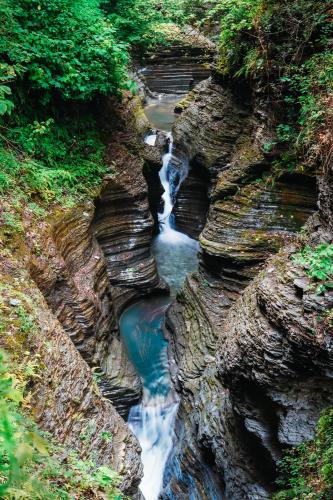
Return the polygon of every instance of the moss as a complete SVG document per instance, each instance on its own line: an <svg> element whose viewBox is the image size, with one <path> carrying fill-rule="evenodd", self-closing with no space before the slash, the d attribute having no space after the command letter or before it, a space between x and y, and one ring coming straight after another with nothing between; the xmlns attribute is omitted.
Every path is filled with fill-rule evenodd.
<svg viewBox="0 0 333 500"><path fill-rule="evenodd" d="M274 500L283 500L300 498L318 500L328 500L332 498L333 488L333 409L328 409L322 413L318 423L315 438L310 442L299 446L291 451L286 453L283 459L280 463L280 476L277 483L281 490L273 496Z"/></svg>
<svg viewBox="0 0 333 500"><path fill-rule="evenodd" d="M89 459L82 459L79 453L62 446L50 436L40 432L33 421L34 409L34 402L31 398L31 390L38 381L45 377L46 367L43 361L46 353L51 347L45 336L46 319L42 316L46 306L43 298L39 291L32 283L21 259L15 259L7 249L0 252L0 328L1 348L6 350L8 362L5 372L6 379L11 379L15 394L21 395L13 407L13 401L9 398L8 403L0 398L0 497L5 499L13 498L4 489L8 485L16 495L16 488L23 490L27 499L45 499L96 498L119 499L123 497L117 488L119 477L107 467L98 467L92 458L93 454L89 454ZM11 444L15 453L14 457L15 475L8 476L2 467L2 453L5 448L1 424L4 411L15 411L15 419L10 416L10 420L15 421L14 440ZM16 466L15 457L23 448L30 451ZM87 426L85 439L89 439L93 431L94 421ZM53 409L49 397L45 404L45 408ZM49 380L49 391L55 381ZM45 452L41 453L41 447L45 447ZM0 379L0 393L3 386Z"/></svg>
<svg viewBox="0 0 333 500"><path fill-rule="evenodd" d="M190 91L186 96L186 97L179 101L176 106L175 109L176 113L181 113L187 109L191 103L195 99L196 93L195 91Z"/></svg>

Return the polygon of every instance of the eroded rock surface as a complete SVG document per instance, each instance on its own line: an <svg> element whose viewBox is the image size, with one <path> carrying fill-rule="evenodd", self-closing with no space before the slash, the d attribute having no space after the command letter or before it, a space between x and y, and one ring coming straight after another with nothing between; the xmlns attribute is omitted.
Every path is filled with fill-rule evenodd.
<svg viewBox="0 0 333 500"><path fill-rule="evenodd" d="M263 153L262 145L271 134L271 124L263 119L262 103L235 99L234 91L223 88L213 80L201 83L183 106L184 111L175 125L175 147L189 152L190 166L208 174L206 183L210 204L206 223L199 237L201 250L199 272L188 278L182 291L168 313L168 333L170 337L170 357L174 381L182 399L177 430L179 444L166 469L175 473L177 480L166 474L164 496L170 498L177 493L181 499L198 494L200 498L261 499L270 497L276 473L276 464L284 447L297 444L312 437L320 411L333 403L331 375L332 333L328 332L322 313L333 305L329 295L319 298L309 289L305 273L291 261L290 256L298 247L291 246L296 234L315 210L317 194L315 179L302 175L286 175L273 182L270 175L271 159ZM311 219L316 230L328 218L327 211ZM180 228L193 235L193 217L187 226L180 214ZM266 260L287 243L289 249L278 255L264 268ZM190 208L196 201L180 193L180 203ZM328 234L326 226L319 239Z"/></svg>
<svg viewBox="0 0 333 500"><path fill-rule="evenodd" d="M151 241L154 225L154 220L149 210L148 189L143 173L156 168L157 158L151 156L144 146L143 141L144 130L148 130L148 125L134 101L131 106L121 107L122 112L116 123L123 123L123 128L112 133L106 158L115 169L115 174L106 178L100 195L97 201L93 227L94 233L102 249L106 259L107 271L113 292L113 301L117 316L121 313L124 307L133 299L164 287L158 276L155 262L150 250ZM138 119L143 121L142 125L138 124L137 113L141 114Z"/></svg>
<svg viewBox="0 0 333 500"><path fill-rule="evenodd" d="M211 41L198 32L193 29L189 29L187 34L183 34L178 41L174 41L168 46L157 48L153 52L145 54L144 63L144 68L140 69L140 74L149 90L158 94L162 93L171 94L186 94L195 85L202 80L209 77L210 71L210 64L213 59L215 46Z"/></svg>
<svg viewBox="0 0 333 500"><path fill-rule="evenodd" d="M140 459L140 447L136 439L109 400L103 397L93 377L92 371L79 352L55 315L50 309L43 296L24 267L26 257L14 260L4 253L1 260L0 273L2 282L9 284L1 299L10 308L21 306L28 309L31 327L24 335L13 337L14 333L10 328L1 340L1 345L17 356L20 350L30 351L30 357L38 368L38 376L33 377L29 387L31 396L27 403L28 409L30 404L34 419L41 428L49 432L70 451L76 451L82 458L91 460L97 465L103 465L113 468L122 476L121 490L130 495L135 495L142 475L142 465ZM11 300L11 293L20 299Z"/></svg>

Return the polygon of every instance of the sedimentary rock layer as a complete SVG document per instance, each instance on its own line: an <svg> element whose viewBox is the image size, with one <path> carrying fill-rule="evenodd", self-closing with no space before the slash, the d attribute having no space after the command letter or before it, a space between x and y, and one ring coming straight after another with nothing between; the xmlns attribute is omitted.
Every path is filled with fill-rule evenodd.
<svg viewBox="0 0 333 500"><path fill-rule="evenodd" d="M0 268L1 281L9 284L3 295L3 303L13 310L18 307L25 307L29 316L30 326L23 336L22 331L15 337L15 324L2 339L2 345L16 356L22 351L29 351L31 359L38 368L38 375L33 376L28 388L31 392L31 409L34 419L41 428L49 432L69 450L77 452L80 457L93 461L97 465L105 465L115 469L122 477L121 489L127 494L135 494L142 475L142 466L140 460L140 448L136 439L110 402L102 397L91 370L74 345L68 334L48 306L43 296L24 268L26 258L14 260L3 253ZM15 302L11 297L20 297Z"/></svg>
<svg viewBox="0 0 333 500"><path fill-rule="evenodd" d="M229 89L222 87L210 78L199 84L180 105L182 112L181 118L175 122L173 130L175 149L179 149L187 153L190 163L199 165L201 169L206 171L211 180L215 179L218 173L224 170L233 161L237 159L239 163L244 163L255 168L257 162L263 161L263 154L259 151L257 143L251 140L251 135L258 126L252 112L251 102L244 99L242 103L235 98L233 92Z"/></svg>
<svg viewBox="0 0 333 500"><path fill-rule="evenodd" d="M189 172L187 177L182 183L177 193L176 201L173 210L174 219L177 230L184 232L184 233L197 240L205 224L207 212L209 204L208 195L208 190L209 180L206 172L201 172L198 168L192 167Z"/></svg>
<svg viewBox="0 0 333 500"><path fill-rule="evenodd" d="M109 145L106 160L110 166L110 173L106 177L100 194L95 204L89 202L72 210L58 211L42 228L43 249L39 253L33 252L30 262L31 275L44 295L50 307L84 358L97 372L105 395L111 399L122 415L126 416L131 405L135 404L141 396L141 383L128 359L119 336L118 319L124 306L130 301L161 286L157 274L155 262L150 252L150 245L153 228L153 220L149 211L146 182L142 172L144 167L158 172L158 158L153 157L142 145L143 134L147 127L141 108L137 100L130 100L121 107L106 106L105 114L114 114L106 133Z"/></svg>
<svg viewBox="0 0 333 500"><path fill-rule="evenodd" d="M137 125L138 104L134 100L132 107L128 105L121 115L119 121L124 120L123 128L112 133L107 153L107 161L113 166L115 173L106 178L99 197L96 202L96 208L93 226L94 233L105 255L108 275L113 291L113 303L118 316L127 303L135 298L163 287L159 280L154 259L150 251L150 247L154 224L149 208L147 184L143 175L143 171L153 169L157 159L151 157L142 144L143 140L143 131L147 125L145 121L142 125Z"/></svg>
<svg viewBox="0 0 333 500"><path fill-rule="evenodd" d="M185 94L195 85L202 80L209 77L210 71L210 65L214 56L214 44L200 34L194 32L185 37L177 43L173 43L169 46L158 48L151 53L145 54L144 67L140 70L140 74L149 90L156 93L177 94Z"/></svg>
<svg viewBox="0 0 333 500"><path fill-rule="evenodd" d="M295 174L273 179L270 173L270 159L262 152L262 144L270 134L270 125L257 120L261 110L235 99L234 92L212 81L201 83L183 106L183 114L175 125L175 147L188 151L191 165L208 173L207 189L210 196L210 205L205 226L199 238L201 248L199 272L188 278L182 291L168 313L168 328L170 339L170 357L175 384L182 396L178 430L179 444L168 464L170 470L178 471L179 480L176 484L169 474L165 481L165 498L171 498L174 492L181 491L184 498L199 491L202 498L209 498L214 488L226 499L269 498L276 471L276 463L284 446L298 443L312 436L320 410L331 403L331 384L324 374L324 361L329 355L330 336L322 333L325 324L311 324L313 318L329 306L329 298L316 299L313 293L303 294L304 273L291 262L287 253L273 261L263 275L263 266L270 254L295 238L295 234L314 211L316 203L316 186L313 178ZM180 194L181 204L187 204L188 211L195 200ZM321 365L316 378L315 358ZM259 271L259 278L247 288ZM187 480L190 469L193 481ZM190 223L186 229L191 235ZM207 466L212 473L207 476ZM299 390L300 400L295 399ZM302 361L309 356L308 363Z"/></svg>

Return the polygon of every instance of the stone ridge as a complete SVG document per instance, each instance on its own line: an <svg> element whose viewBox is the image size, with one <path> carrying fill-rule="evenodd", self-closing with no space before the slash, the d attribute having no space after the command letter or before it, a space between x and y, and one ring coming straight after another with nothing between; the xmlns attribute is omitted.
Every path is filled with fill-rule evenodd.
<svg viewBox="0 0 333 500"><path fill-rule="evenodd" d="M139 297L157 290L166 290L165 285L160 282L157 272L156 264L150 250L150 246L154 227L154 220L149 210L148 189L143 173L156 163L155 158L150 158L146 148L143 143L144 132L150 129L147 120L142 118L141 113L142 109L135 98L118 108L117 130L113 131L109 139L106 160L115 171L115 175L107 176L100 194L95 203L96 207L93 225L93 231L103 251L106 261L108 276L112 287L113 303L117 317L119 316L128 303Z"/></svg>
<svg viewBox="0 0 333 500"><path fill-rule="evenodd" d="M222 87L216 83L211 78L199 84L190 94L186 100L187 104L180 118L174 123L173 132L175 148L186 152L191 164L199 165L211 181L215 180L218 173L226 168L232 160L234 155L240 154L242 148L247 157L246 164L251 158L251 163L264 159L258 148L255 144L249 143L249 138L256 125L256 121L253 117L251 106L237 102L230 90Z"/></svg>
<svg viewBox="0 0 333 500"><path fill-rule="evenodd" d="M131 495L136 493L142 474L142 465L140 461L140 447L136 439L110 402L103 398L93 378L92 371L83 359L59 321L49 308L42 294L28 274L24 259L10 257L5 252L1 258L0 273L2 282L10 284L3 295L3 300L9 300L9 307L14 308L7 295L11 289L18 298L17 303L23 303L21 297L31 305L28 311L35 325L33 331L27 332L28 338L14 337L10 330L2 339L2 346L11 351L15 345L14 356L20 356L20 350L29 350L31 359L38 361L38 376L33 377L29 385L30 393L27 408L31 408L33 418L42 429L49 432L70 451L75 451L84 459L91 460L97 465L104 465L112 468L120 474L122 479L121 488L124 493ZM104 439L104 433L110 435L113 439Z"/></svg>
<svg viewBox="0 0 333 500"><path fill-rule="evenodd" d="M290 262L284 271L289 277L285 283L282 279L277 291L264 277L263 265L270 254L295 239L295 234L313 213L316 203L316 188L314 179L301 175L286 175L273 182L269 172L271 160L262 151L262 145L271 134L271 123L263 121L265 102L240 101L235 93L211 80L202 83L192 92L180 117L175 124L175 147L187 151L192 168L207 172L206 188L211 200L206 223L199 237L201 247L199 272L188 277L183 289L168 312L167 328L170 339L170 356L174 382L183 399L177 429L179 444L168 464L170 470L178 471L177 482L170 475L163 491L167 499L180 490L184 496L198 495L205 500L211 498L213 488L218 490L217 495L227 499L270 498L276 472L276 463L283 447L311 437L320 409L330 404L328 377L321 392L317 378L308 375L309 389L302 380L302 354L299 360L294 359L307 329L302 317L303 309L293 304L299 293L293 282L304 278L304 273ZM284 337L284 327L280 320L274 324L274 314L278 312L293 327L299 326L293 335L300 340L293 348L287 341L277 347L272 346ZM321 303L310 293L303 307L309 307L308 323L330 303ZM317 349L310 333L303 355L312 358ZM323 360L328 357L329 339L328 335L321 355ZM196 205L190 195L181 199L181 204ZM290 372L285 372L282 385L278 380L290 363L295 363ZM288 256L275 259L280 271ZM313 389L319 396L315 402L310 394ZM302 395L300 402L296 400L297 389ZM268 267L268 280L274 276ZM291 290L285 288L289 278ZM250 284L259 273L260 279ZM279 364L279 356L287 358ZM192 483L186 477L192 473ZM323 327L318 325L317 336ZM292 349L292 360L287 356ZM256 372L261 380L255 380Z"/></svg>

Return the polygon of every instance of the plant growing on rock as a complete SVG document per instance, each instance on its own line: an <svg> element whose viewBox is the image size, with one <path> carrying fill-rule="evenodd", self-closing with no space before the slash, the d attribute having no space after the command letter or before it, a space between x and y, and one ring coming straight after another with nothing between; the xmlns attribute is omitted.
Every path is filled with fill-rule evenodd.
<svg viewBox="0 0 333 500"><path fill-rule="evenodd" d="M0 351L0 498L11 500L22 498L34 500L52 500L78 498L106 498L110 500L119 500L123 497L117 487L120 479L114 471L104 466L98 467L91 461L83 460L74 452L69 453L54 442L50 436L43 436L32 421L24 412L22 408L26 396L24 390L30 371L24 371L23 378L18 378L12 374L17 373L18 367L14 366L4 354Z"/></svg>
<svg viewBox="0 0 333 500"><path fill-rule="evenodd" d="M292 257L294 261L305 269L306 274L319 284L316 289L317 294L322 293L329 289L333 288L333 245L325 243L313 248L307 246L304 248L297 254Z"/></svg>
<svg viewBox="0 0 333 500"><path fill-rule="evenodd" d="M333 489L333 408L323 412L318 423L316 435L313 441L301 445L290 452L286 453L284 458L280 463L280 476L277 482L282 491L273 496L274 500L283 500L301 498L330 500Z"/></svg>

